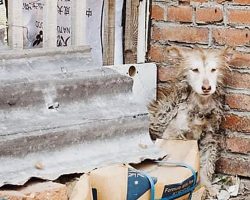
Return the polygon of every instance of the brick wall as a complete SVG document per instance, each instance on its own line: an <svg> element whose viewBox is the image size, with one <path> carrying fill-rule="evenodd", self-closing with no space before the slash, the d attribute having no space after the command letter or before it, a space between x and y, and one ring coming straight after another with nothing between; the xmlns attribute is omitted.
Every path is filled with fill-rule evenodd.
<svg viewBox="0 0 250 200"><path fill-rule="evenodd" d="M158 64L158 81L170 81L175 71L166 60L166 53L164 49L166 45L174 44L181 46L191 46L195 44L205 48L211 47L214 48L222 48L226 45L235 47L236 51L230 64L233 70L228 73L226 80L226 104L229 109L226 113L225 120L222 125L226 131L226 137L222 139L223 150L221 159L217 162L217 170L224 173L240 175L250 177L250 0L190 0L153 0L151 10L151 25L152 23L151 34L150 49L148 59Z"/></svg>

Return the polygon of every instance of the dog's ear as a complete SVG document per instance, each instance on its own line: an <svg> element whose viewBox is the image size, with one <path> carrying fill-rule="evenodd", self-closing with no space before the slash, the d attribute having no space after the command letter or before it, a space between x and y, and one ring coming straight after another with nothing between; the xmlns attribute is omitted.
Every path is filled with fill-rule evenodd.
<svg viewBox="0 0 250 200"><path fill-rule="evenodd" d="M222 51L221 56L223 56L226 62L229 63L233 60L234 53L234 49L231 47L225 47Z"/></svg>
<svg viewBox="0 0 250 200"><path fill-rule="evenodd" d="M183 50L178 47L174 46L173 46L166 48L166 51L167 59L170 63L179 65L183 59L183 54L184 56Z"/></svg>
<svg viewBox="0 0 250 200"><path fill-rule="evenodd" d="M168 55L168 57L177 58L182 58L183 57L183 53L181 49L175 46L170 46L172 47L168 47L166 50Z"/></svg>

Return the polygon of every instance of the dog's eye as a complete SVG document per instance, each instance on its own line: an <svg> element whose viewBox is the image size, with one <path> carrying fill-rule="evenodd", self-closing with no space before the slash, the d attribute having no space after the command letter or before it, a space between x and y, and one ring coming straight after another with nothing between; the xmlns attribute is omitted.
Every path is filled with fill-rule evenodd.
<svg viewBox="0 0 250 200"><path fill-rule="evenodd" d="M214 68L210 70L212 71L210 72L214 72L218 69Z"/></svg>
<svg viewBox="0 0 250 200"><path fill-rule="evenodd" d="M194 68L193 70L192 68L192 71L197 73L198 72L199 72L198 68Z"/></svg>

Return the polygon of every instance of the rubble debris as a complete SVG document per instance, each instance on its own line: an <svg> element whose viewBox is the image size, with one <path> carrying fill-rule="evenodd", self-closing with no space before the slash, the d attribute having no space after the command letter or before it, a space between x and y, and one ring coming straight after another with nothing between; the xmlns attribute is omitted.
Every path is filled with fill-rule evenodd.
<svg viewBox="0 0 250 200"><path fill-rule="evenodd" d="M235 181L234 185L230 186L229 187L227 190L229 193L231 197L236 197L238 195L240 186L240 181L239 177L236 176L234 179L234 183Z"/></svg>
<svg viewBox="0 0 250 200"><path fill-rule="evenodd" d="M35 168L39 170L43 170L45 166L44 165L42 162L38 162L35 164Z"/></svg>
<svg viewBox="0 0 250 200"><path fill-rule="evenodd" d="M200 187L201 188L197 187L198 189L194 191L193 196L192 194L192 199L190 200L201 200L204 195L206 192L206 190L204 186Z"/></svg>
<svg viewBox="0 0 250 200"><path fill-rule="evenodd" d="M53 103L48 105L48 109L58 109L59 107L59 103L57 102Z"/></svg>
<svg viewBox="0 0 250 200"><path fill-rule="evenodd" d="M217 174L216 177L213 182L213 186L217 188L219 192L218 196L217 194L217 199L220 200L226 200L230 199L239 200L250 200L250 190L248 190L247 185L250 185L250 181L248 180L241 179L237 176L233 176L227 175Z"/></svg>
<svg viewBox="0 0 250 200"><path fill-rule="evenodd" d="M0 199L13 200L43 200L47 199L52 200L68 200L67 193L67 188L66 186L62 184L49 181L50 182L39 182L31 184L25 187L22 187L16 190L0 190Z"/></svg>
<svg viewBox="0 0 250 200"><path fill-rule="evenodd" d="M220 193L219 193L217 198L219 199L217 200L226 200L230 199L230 193L229 192L225 190L221 190Z"/></svg>

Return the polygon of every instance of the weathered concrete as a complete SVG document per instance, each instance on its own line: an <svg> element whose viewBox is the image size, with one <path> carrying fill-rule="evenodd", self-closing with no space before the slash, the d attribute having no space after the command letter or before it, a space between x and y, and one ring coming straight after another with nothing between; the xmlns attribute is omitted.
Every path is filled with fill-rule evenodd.
<svg viewBox="0 0 250 200"><path fill-rule="evenodd" d="M93 96L112 95L119 93L126 93L132 90L133 81L131 78L125 77L110 69L102 68L93 65L89 50L80 46L78 50L73 48L66 52L65 48L59 48L55 51L47 50L32 51L28 50L19 52L15 56L11 52L0 53L0 79L1 83L0 88L0 109L14 109L33 106L47 107L55 102L61 103L68 103L74 101L86 101Z"/></svg>
<svg viewBox="0 0 250 200"><path fill-rule="evenodd" d="M159 150L150 140L143 130L134 133L127 136L126 134L120 135L117 133L117 137L99 139L94 141L87 141L84 143L76 145L72 145L61 149L56 148L52 151L47 151L45 150L41 152L32 153L22 156L0 157L0 186L7 184L21 185L32 177L36 177L50 180L54 180L63 174L81 173L90 171L95 168L117 163L139 163L146 159L159 159L167 154L164 152L159 152ZM35 165L39 162L43 165L43 169L37 169Z"/></svg>
<svg viewBox="0 0 250 200"><path fill-rule="evenodd" d="M26 72L18 70L22 75L27 74L25 78L21 77L16 79L1 80L0 91L0 109L15 109L21 107L38 106L46 107L54 102L59 102L60 104L67 103L74 101L80 101L84 100L86 101L94 96L110 95L120 93L125 93L131 91L133 83L132 79L120 75L112 70L102 68L104 69L93 69L82 71L53 74L46 74ZM0 73L0 79L1 77L1 71ZM7 74L9 72L3 72Z"/></svg>
<svg viewBox="0 0 250 200"><path fill-rule="evenodd" d="M10 52L0 53L0 164L0 186L6 184L22 184L31 177L39 177L53 180L63 174L85 172L96 167L103 166L111 163L136 162L149 158L155 159L162 156L161 152L154 146L149 137L148 130L147 104L143 97L147 98L154 97L154 85L148 93L146 82L155 83L155 76L152 80L140 78L145 75L138 64L136 69L138 76L129 77L126 71L129 67L121 74L110 68L103 68L93 65L89 49L82 47L77 48L46 50L42 49L33 51L27 50L14 54ZM42 170L36 169L35 164L39 161L45 166ZM146 72L152 74L155 70L155 65L151 71L148 64ZM139 84L136 88L134 84Z"/></svg>
<svg viewBox="0 0 250 200"><path fill-rule="evenodd" d="M54 56L58 56L59 57L71 55L74 56L83 57L83 56L87 57L91 59L91 55L90 54L91 50L89 46L68 46L70 47L50 48L44 48L30 49L18 50L14 50L4 51L0 52L0 57L2 61L8 60L10 59L31 58L35 59L39 57L43 57L41 58L48 56L53 59Z"/></svg>
<svg viewBox="0 0 250 200"><path fill-rule="evenodd" d="M91 100L93 102L87 103L82 101L74 104L59 104L59 107L54 109L40 109L19 110L6 113L7 112L1 112L0 131L0 155L4 156L9 155L24 155L33 152L47 150L51 150L69 145L92 141L104 138L110 138L119 135L121 136L125 134L127 135L136 134L136 131L143 130L146 134L148 125L147 113L146 108L135 103L128 101L129 96L121 95L117 97L97 97Z"/></svg>

